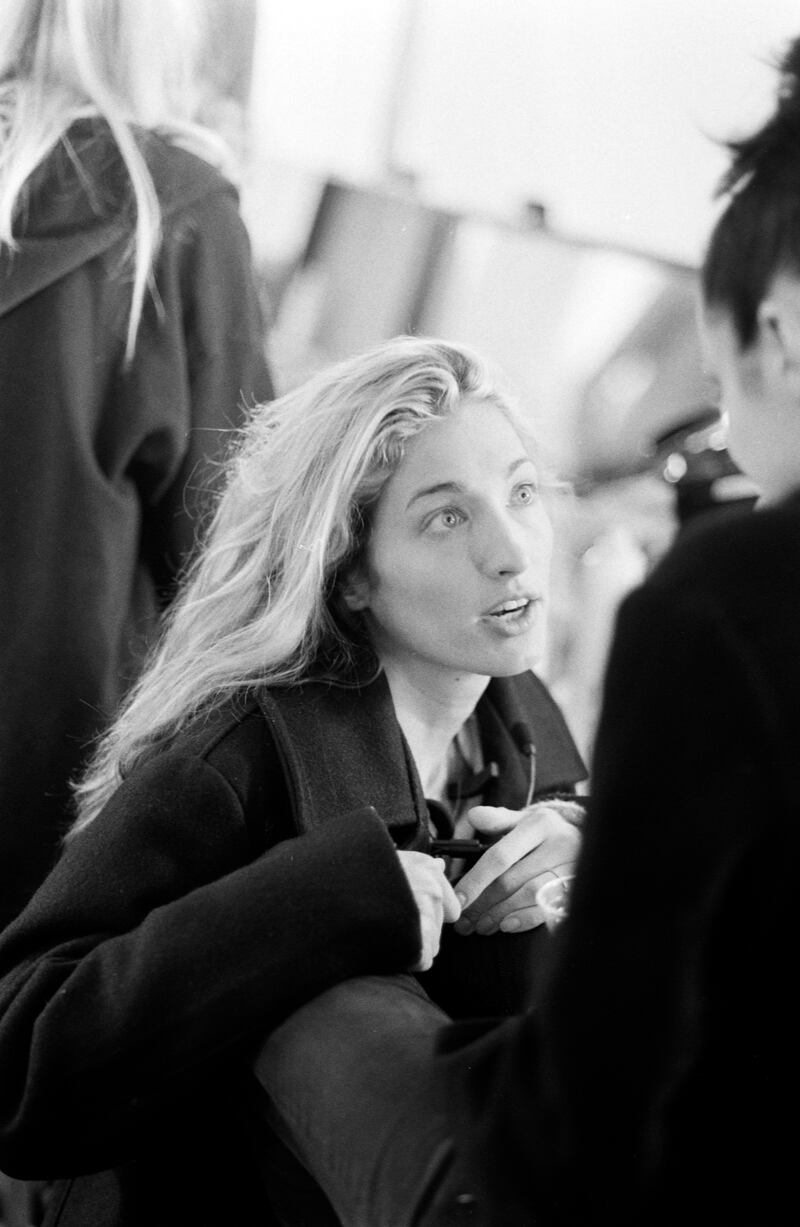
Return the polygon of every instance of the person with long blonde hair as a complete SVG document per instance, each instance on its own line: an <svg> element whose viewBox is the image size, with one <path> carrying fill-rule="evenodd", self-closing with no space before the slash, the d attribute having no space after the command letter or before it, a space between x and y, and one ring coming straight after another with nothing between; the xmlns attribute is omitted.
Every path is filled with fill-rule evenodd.
<svg viewBox="0 0 800 1227"><path fill-rule="evenodd" d="M585 770L554 700L532 670L543 650L552 534L534 442L510 395L475 354L443 341L403 336L340 364L272 403L255 407L231 455L215 512L144 671L106 733L76 790L77 817L55 868L0 944L0 1161L13 1173L73 1176L63 1223L118 1224L135 1204L141 1221L293 1222L359 1221L371 1172L359 1172L354 1193L314 1177L302 1212L282 1181L285 1138L263 1111L270 1061L258 1048L275 1027L328 988L363 979L378 985L375 1080L401 1074L388 1035L410 1012L419 1021L417 1056L424 1063L430 1036L448 1018L521 1008L545 940L534 893L575 858L580 807L570 799ZM463 914L457 897L478 871L488 886ZM422 1121L410 1144L418 1151L438 1144ZM119 1191L116 1207L100 1209L108 1185Z"/></svg>
<svg viewBox="0 0 800 1227"><path fill-rule="evenodd" d="M216 464L248 404L272 395L264 348L264 327L230 164L222 141L197 121L201 89L202 7L187 0L4 0L0 10L0 562L5 592L0 624L0 682L5 697L0 725L0 928L15 916L49 869L65 825L69 781L132 681L178 573L192 551Z"/></svg>

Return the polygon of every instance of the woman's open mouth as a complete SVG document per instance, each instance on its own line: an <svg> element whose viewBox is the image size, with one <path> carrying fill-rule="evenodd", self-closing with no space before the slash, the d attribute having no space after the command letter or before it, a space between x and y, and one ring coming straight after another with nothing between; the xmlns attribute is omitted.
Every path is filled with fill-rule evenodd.
<svg viewBox="0 0 800 1227"><path fill-rule="evenodd" d="M508 635L519 634L528 629L533 624L540 603L538 598L517 598L507 600L485 614L483 620L491 626Z"/></svg>

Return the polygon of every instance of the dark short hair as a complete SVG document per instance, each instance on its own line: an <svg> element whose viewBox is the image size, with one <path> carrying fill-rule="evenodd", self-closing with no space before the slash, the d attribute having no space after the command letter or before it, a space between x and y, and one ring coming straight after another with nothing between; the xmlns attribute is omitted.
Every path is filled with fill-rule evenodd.
<svg viewBox="0 0 800 1227"><path fill-rule="evenodd" d="M771 117L751 136L726 143L733 159L718 188L717 195L730 197L712 232L700 275L705 306L729 313L742 348L746 348L756 339L758 307L767 294L773 276L782 271L800 274L800 38L792 42L778 66L781 77L777 105Z"/></svg>

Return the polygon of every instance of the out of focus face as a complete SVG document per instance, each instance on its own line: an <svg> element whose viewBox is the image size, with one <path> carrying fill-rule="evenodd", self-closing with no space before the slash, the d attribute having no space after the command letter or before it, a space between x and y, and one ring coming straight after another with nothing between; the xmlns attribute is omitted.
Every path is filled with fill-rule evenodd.
<svg viewBox="0 0 800 1227"><path fill-rule="evenodd" d="M756 479L752 468L757 466L758 413L766 394L758 358L757 344L742 351L732 321L721 312L707 313L701 319L707 371L719 389L719 407L726 417L728 425L728 449L739 467Z"/></svg>
<svg viewBox="0 0 800 1227"><path fill-rule="evenodd" d="M493 405L468 400L450 417L433 422L409 443L403 461L384 488L375 510L366 568L355 607L363 608L373 642L383 663L413 679L453 679L463 675L510 676L534 666L543 650L552 540L551 525L540 496L536 466L505 414Z"/></svg>
<svg viewBox="0 0 800 1227"><path fill-rule="evenodd" d="M762 325L754 343L742 349L731 318L722 311L706 311L700 321L708 373L718 383L720 407L728 421L728 448L737 465L758 485L767 502L781 498L800 484L800 460L797 456L797 433L800 420L800 390L797 366L787 345L786 331L779 322Z"/></svg>

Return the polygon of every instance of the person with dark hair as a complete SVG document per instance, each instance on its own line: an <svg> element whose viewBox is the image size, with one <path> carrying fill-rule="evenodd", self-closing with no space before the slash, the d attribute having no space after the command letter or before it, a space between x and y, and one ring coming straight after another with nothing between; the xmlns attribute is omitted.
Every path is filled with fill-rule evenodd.
<svg viewBox="0 0 800 1227"><path fill-rule="evenodd" d="M661 563L621 607L608 667L592 771L592 806L571 895L570 915L557 932L552 969L538 1011L503 1025L459 1050L457 1034L448 1035L448 1065L458 1169L430 1222L552 1227L672 1227L782 1225L794 1220L798 1006L791 973L799 935L794 895L800 866L800 168L800 45L796 40L782 62L778 108L756 134L731 144L732 161L720 189L727 201L710 238L702 271L702 326L710 374L717 380L733 458L760 487L760 505L687 528Z"/></svg>
<svg viewBox="0 0 800 1227"><path fill-rule="evenodd" d="M722 311L733 325L740 350L749 350L757 343L762 304L770 298L777 275L800 271L800 161L795 155L800 113L800 40L791 44L779 64L780 80L776 108L761 128L749 136L727 142L732 160L719 185L717 196L730 198L712 233L701 272L703 299L707 308Z"/></svg>

